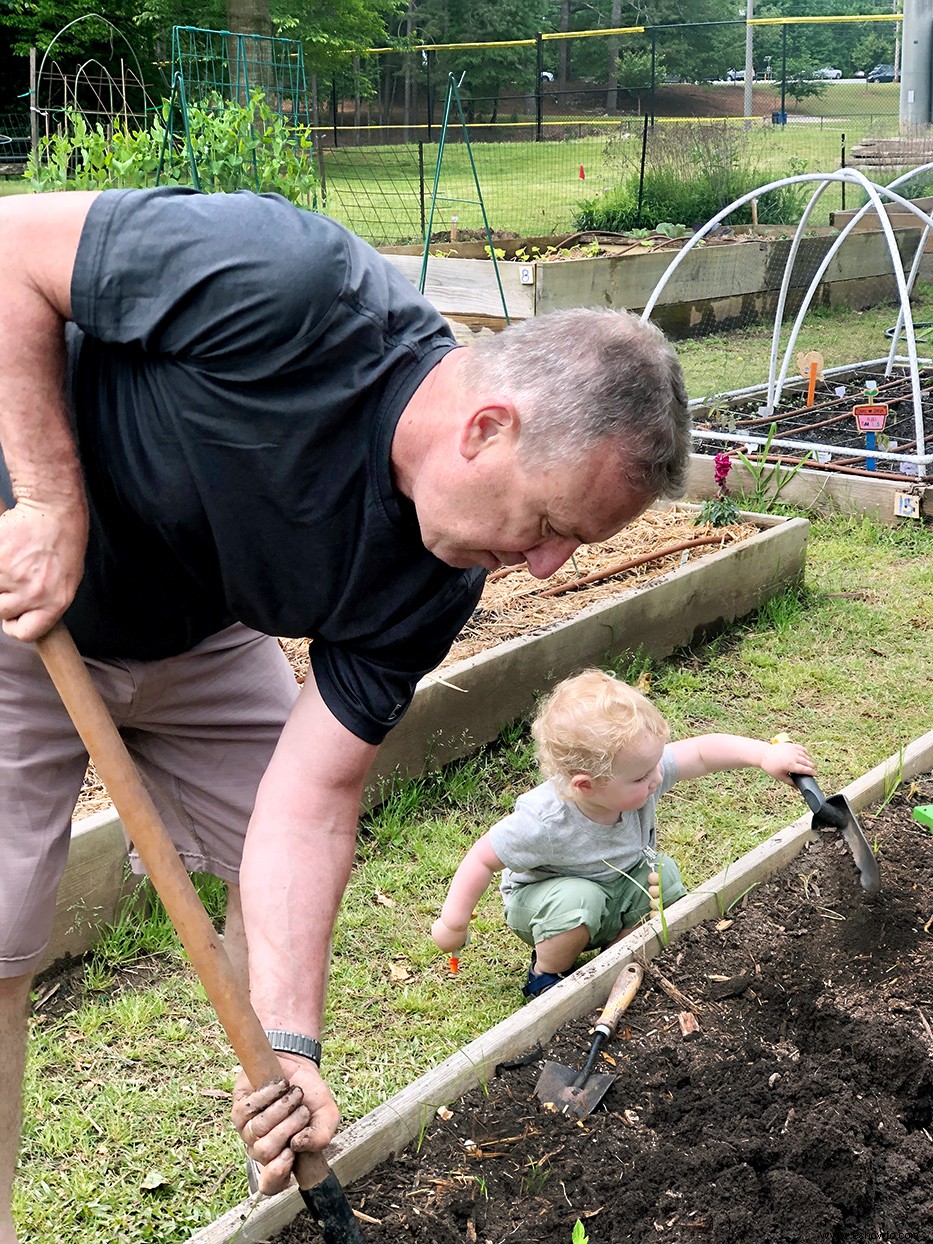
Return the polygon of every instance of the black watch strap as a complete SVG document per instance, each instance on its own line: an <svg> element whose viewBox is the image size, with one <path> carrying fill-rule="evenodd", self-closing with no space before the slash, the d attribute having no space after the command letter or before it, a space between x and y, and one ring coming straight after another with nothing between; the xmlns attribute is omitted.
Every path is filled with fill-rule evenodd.
<svg viewBox="0 0 933 1244"><path fill-rule="evenodd" d="M274 1051L296 1055L311 1059L319 1068L322 1054L322 1048L319 1041L309 1036L282 1030L266 1030L266 1035Z"/></svg>

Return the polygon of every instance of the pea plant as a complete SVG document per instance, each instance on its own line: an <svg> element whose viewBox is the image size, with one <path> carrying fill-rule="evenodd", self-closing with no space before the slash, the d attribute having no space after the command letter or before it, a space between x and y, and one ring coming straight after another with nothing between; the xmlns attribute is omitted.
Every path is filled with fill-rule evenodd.
<svg viewBox="0 0 933 1244"><path fill-rule="evenodd" d="M265 102L262 92L253 93L249 106L232 104L214 95L201 103L188 105L188 134L200 189L228 192L242 187L280 193L294 202L310 207L317 181L311 157L312 139L304 127L289 124ZM41 140L37 155L30 158L25 171L35 190L137 188L157 184L193 184L185 132L167 135L169 105L166 100L146 128L90 123L79 110L67 109L61 131Z"/></svg>

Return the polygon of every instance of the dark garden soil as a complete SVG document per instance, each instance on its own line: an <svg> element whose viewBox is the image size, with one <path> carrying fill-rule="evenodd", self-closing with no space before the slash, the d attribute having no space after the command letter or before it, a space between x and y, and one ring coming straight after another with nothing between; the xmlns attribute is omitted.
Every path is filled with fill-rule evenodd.
<svg viewBox="0 0 933 1244"><path fill-rule="evenodd" d="M897 371L887 380L877 369L860 371L851 378L829 377L819 381L813 406L805 406L806 393L797 388L786 389L772 416L758 414L764 398L734 404L696 416L696 428L735 432L737 446L743 447L743 432L766 438L771 424L776 424L775 438L831 447L830 469L901 479L917 475L916 464L878 459L876 471L867 471L864 458L852 458L836 449L866 448L865 433L858 430L852 407L867 402L864 389L865 379L876 379L879 387L876 401L890 406L884 430L876 434L876 446L911 455L918 453L912 392L909 377ZM933 444L933 368L920 370L925 446L919 452L928 452ZM824 467L814 451L781 449L772 451L767 460L794 463L806 458L807 469ZM702 452L713 454L724 446L705 444ZM845 384L845 396L837 396L835 388Z"/></svg>
<svg viewBox="0 0 933 1244"><path fill-rule="evenodd" d="M591 1244L697 1244L932 1244L933 1235L933 834L911 818L911 807L933 803L933 780L927 775L878 813L860 817L867 839L877 848L882 875L882 893L871 899L860 889L853 861L834 834L822 837L773 881L754 890L731 912L684 935L653 963L624 1021L630 1028L610 1044L596 1069L618 1076L597 1112L580 1123L544 1110L533 1093L544 1058L582 1067L596 1015L560 1031L549 1047L524 1066L502 1067L487 1085L453 1104L449 1119L434 1118L422 1140L348 1189L368 1244L415 1241L425 1244L569 1244L579 1219ZM275 1238L278 1244L306 1244L318 1238L305 1214ZM692 1012L700 1027L691 1037L682 1037L679 1012Z"/></svg>

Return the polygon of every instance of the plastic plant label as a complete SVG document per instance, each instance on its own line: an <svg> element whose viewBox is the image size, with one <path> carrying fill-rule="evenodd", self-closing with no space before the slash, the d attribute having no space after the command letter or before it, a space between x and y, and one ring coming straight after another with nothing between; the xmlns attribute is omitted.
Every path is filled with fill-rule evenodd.
<svg viewBox="0 0 933 1244"><path fill-rule="evenodd" d="M819 450L817 453L817 461L824 464L831 462L832 458L832 453L824 450Z"/></svg>
<svg viewBox="0 0 933 1244"><path fill-rule="evenodd" d="M864 432L883 431L888 413L888 405L884 403L868 403L854 406L852 412L857 424L858 430Z"/></svg>

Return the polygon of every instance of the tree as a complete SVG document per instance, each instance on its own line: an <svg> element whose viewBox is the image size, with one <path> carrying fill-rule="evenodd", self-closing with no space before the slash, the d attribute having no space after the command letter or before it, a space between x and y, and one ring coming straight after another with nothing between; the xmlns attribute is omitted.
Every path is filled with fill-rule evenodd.
<svg viewBox="0 0 933 1244"><path fill-rule="evenodd" d="M417 35L426 43L445 43L529 39L544 28L546 9L544 0L419 0L416 11ZM444 78L448 72L465 75L461 92L471 121L478 113L485 113L495 120L500 94L515 90L527 95L535 90L535 54L533 48L508 48L436 52L432 72L435 80Z"/></svg>

